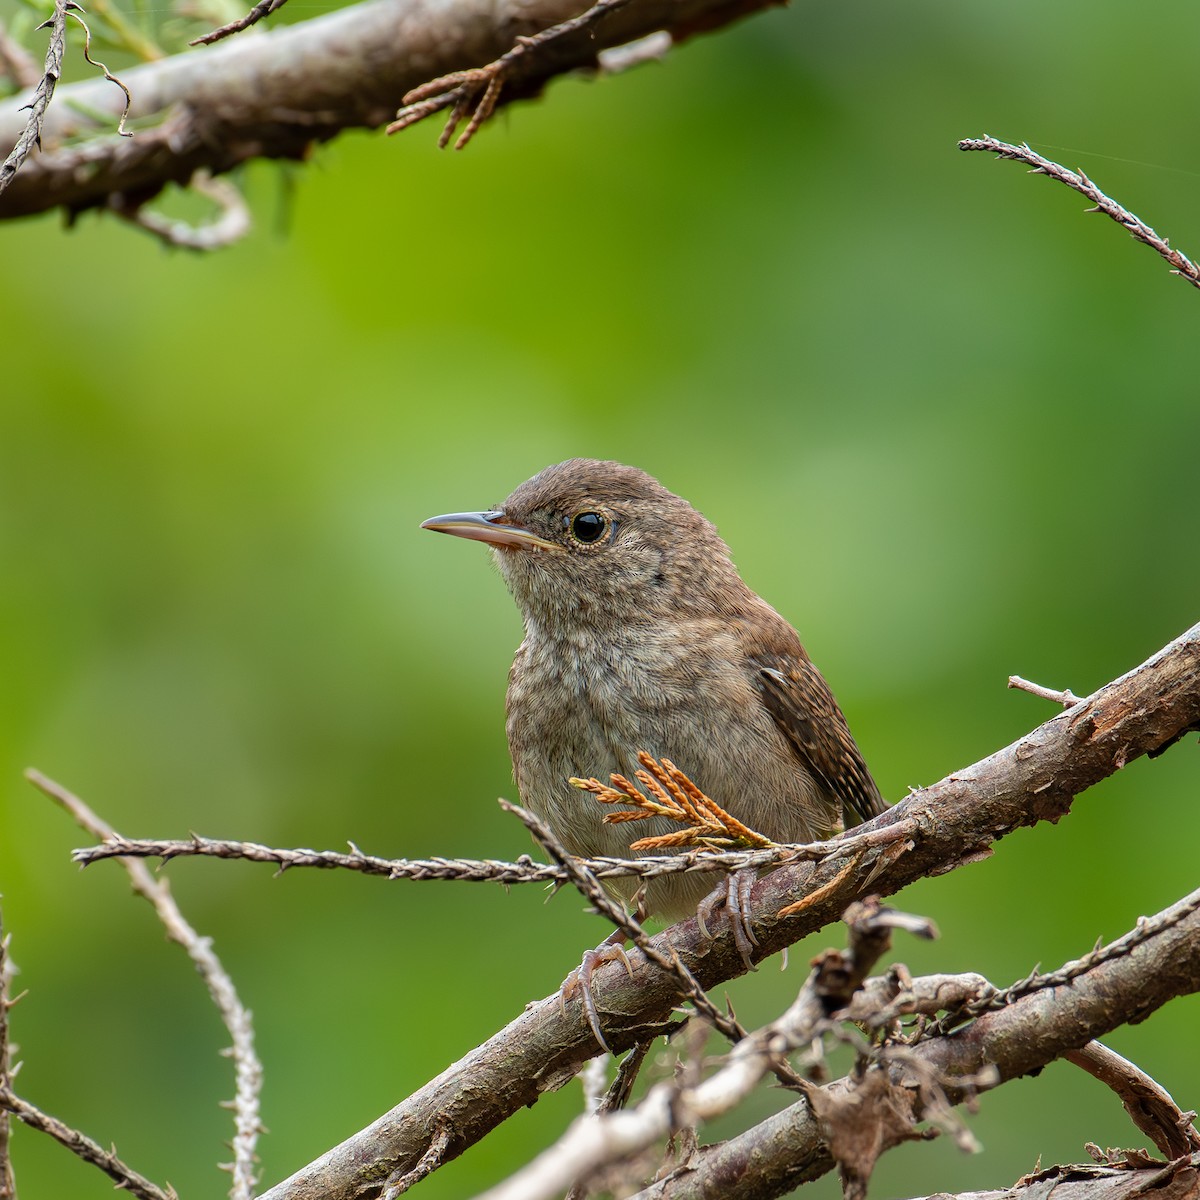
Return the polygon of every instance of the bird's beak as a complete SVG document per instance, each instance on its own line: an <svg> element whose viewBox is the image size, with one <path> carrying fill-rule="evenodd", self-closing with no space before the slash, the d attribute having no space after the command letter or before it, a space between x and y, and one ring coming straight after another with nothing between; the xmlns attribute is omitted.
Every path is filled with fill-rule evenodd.
<svg viewBox="0 0 1200 1200"><path fill-rule="evenodd" d="M538 536L522 526L507 522L503 510L457 513L432 517L422 522L421 528L481 541L493 546L511 549L561 551L562 547Z"/></svg>

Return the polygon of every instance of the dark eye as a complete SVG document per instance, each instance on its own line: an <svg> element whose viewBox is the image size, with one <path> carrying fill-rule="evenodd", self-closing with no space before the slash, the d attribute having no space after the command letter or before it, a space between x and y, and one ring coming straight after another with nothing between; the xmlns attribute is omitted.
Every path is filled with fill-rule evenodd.
<svg viewBox="0 0 1200 1200"><path fill-rule="evenodd" d="M596 512L587 511L576 514L571 523L571 533L580 543L591 544L599 540L605 533L608 527L608 521L604 516Z"/></svg>

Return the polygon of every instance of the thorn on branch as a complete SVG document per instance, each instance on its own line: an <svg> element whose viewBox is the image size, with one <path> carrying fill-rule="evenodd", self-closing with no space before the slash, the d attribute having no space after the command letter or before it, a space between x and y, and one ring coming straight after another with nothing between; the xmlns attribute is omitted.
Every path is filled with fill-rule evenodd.
<svg viewBox="0 0 1200 1200"><path fill-rule="evenodd" d="M1031 167L1030 173L1046 175L1087 197L1095 207L1088 210L1102 212L1124 228L1137 240L1149 246L1168 262L1173 273L1186 279L1194 286L1200 289L1200 268L1185 255L1169 246L1168 239L1160 236L1150 227L1100 190L1082 171L1074 172L1034 152L1026 142L1016 146L986 135L981 138L959 140L958 148L963 151L991 151L1003 159L1022 161Z"/></svg>

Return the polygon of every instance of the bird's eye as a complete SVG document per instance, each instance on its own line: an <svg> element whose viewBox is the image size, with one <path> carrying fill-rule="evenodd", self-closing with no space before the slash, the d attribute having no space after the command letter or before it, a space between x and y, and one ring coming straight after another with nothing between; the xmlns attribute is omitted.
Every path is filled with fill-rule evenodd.
<svg viewBox="0 0 1200 1200"><path fill-rule="evenodd" d="M585 544L592 544L596 542L604 535L608 528L608 520L601 514L590 510L576 514L571 523L571 533L576 540Z"/></svg>

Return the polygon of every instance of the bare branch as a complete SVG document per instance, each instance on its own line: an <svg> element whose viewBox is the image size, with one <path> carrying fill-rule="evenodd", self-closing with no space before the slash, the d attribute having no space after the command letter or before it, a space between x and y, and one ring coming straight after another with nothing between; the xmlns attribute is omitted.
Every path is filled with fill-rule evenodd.
<svg viewBox="0 0 1200 1200"><path fill-rule="evenodd" d="M1046 986L999 1011L986 1014L969 1026L906 1049L890 1075L879 1065L819 1089L837 1111L853 1110L858 1126L884 1151L912 1138L915 1123L930 1116L917 1073L942 1081L941 1091L952 1104L971 1100L985 1071L994 1065L996 1084L1034 1072L1056 1058L1131 1020L1141 1020L1172 998L1200 990L1200 893L1195 893L1152 919L1155 934L1135 943L1136 929L1114 944L1125 947L1120 953L1088 956L1096 964L1067 987ZM687 1169L638 1193L636 1200L744 1200L770 1200L828 1172L834 1166L825 1130L808 1105L796 1104L724 1143L702 1149ZM721 1180L719 1193L712 1190L714 1180Z"/></svg>
<svg viewBox="0 0 1200 1200"><path fill-rule="evenodd" d="M169 183L185 184L200 167L218 175L253 157L304 159L314 145L353 127L377 128L393 118L405 94L436 75L482 67L511 51L516 37L529 37L580 14L582 0L458 0L432 5L420 0L366 0L339 11L130 69L122 76L134 98L131 115L141 126L133 143L94 136L105 131L82 113L117 114L120 107L97 80L66 85L45 123L43 152L29 161L0 201L0 220L64 205L73 212L108 206L119 195L150 198ZM600 25L552 42L524 74L515 71L498 98L503 103L537 94L548 79L581 68L594 69L600 52L666 30L676 45L699 32L720 27L772 5L776 0L639 0L611 13ZM22 108L29 95L0 102L0 155L14 145L26 123Z"/></svg>
<svg viewBox="0 0 1200 1200"><path fill-rule="evenodd" d="M179 1200L173 1188L162 1189L124 1164L115 1154L105 1150L89 1138L16 1095L8 1087L0 1087L0 1107L12 1113L27 1126L50 1136L84 1161L94 1165L115 1181L119 1187L142 1200Z"/></svg>
<svg viewBox="0 0 1200 1200"><path fill-rule="evenodd" d="M1148 1136L1163 1155L1172 1159L1200 1153L1200 1136L1194 1124L1196 1113L1192 1111L1184 1113L1165 1089L1137 1066L1101 1043L1094 1041L1063 1055L1068 1061L1084 1070L1114 1091L1139 1130Z"/></svg>
<svg viewBox="0 0 1200 1200"><path fill-rule="evenodd" d="M55 0L53 17L38 28L50 26L51 32L42 75L34 90L32 99L21 107L28 110L30 114L0 168L0 195L8 188L33 147L41 145L41 134L46 112L60 77L65 48L66 13L73 0Z"/></svg>
<svg viewBox="0 0 1200 1200"><path fill-rule="evenodd" d="M367 854L355 847L348 853L326 850L274 848L251 842L204 838L194 835L189 839L129 839L116 834L99 845L74 850L71 857L83 867L110 857L171 858L200 856L274 863L281 871L297 868L342 869L396 880L490 882L507 886L524 883L569 883L571 877L564 866L535 862L526 855L513 862L469 859L390 859ZM772 867L794 862L847 859L903 842L918 830L915 821L901 821L862 833L860 828L834 839L812 843L780 846L760 850L720 852L701 850L632 859L607 857L574 859L598 879L632 877L648 879L688 872L726 873Z"/></svg>
<svg viewBox="0 0 1200 1200"><path fill-rule="evenodd" d="M125 197L115 198L111 207L118 216L145 230L168 246L200 252L208 252L228 246L246 236L253 227L249 208L237 187L227 179L213 178L206 170L199 170L187 185L195 192L213 201L219 210L216 218L204 225L194 225L181 221L172 221L149 209L143 203L129 204Z"/></svg>
<svg viewBox="0 0 1200 1200"><path fill-rule="evenodd" d="M263 1072L254 1047L253 1029L249 1013L240 1002L234 986L212 948L211 941L198 934L183 917L165 879L155 879L145 864L133 859L121 859L135 892L150 902L170 938L183 947L201 975L231 1037L236 1080L234 1107L235 1118L234 1161L230 1166L232 1177L231 1200L253 1200L255 1181L255 1151L261 1126L259 1103ZM115 831L74 794L32 768L25 775L45 795L59 803L84 830L98 838L117 837Z"/></svg>
<svg viewBox="0 0 1200 1200"><path fill-rule="evenodd" d="M1130 1155L1119 1164L1092 1163L1053 1167L1025 1176L1011 1187L957 1194L937 1193L937 1200L1042 1200L1051 1193L1055 1200L1095 1200L1101 1196L1106 1200L1145 1200L1149 1197L1177 1200L1196 1200L1200 1186L1196 1180L1200 1168L1200 1153L1167 1164Z"/></svg>
<svg viewBox="0 0 1200 1200"><path fill-rule="evenodd" d="M1200 725L1200 629L1197 625L1136 669L982 762L915 793L865 827L880 829L904 820L916 823L900 854L891 846L873 861L870 855L835 889L789 918L778 918L780 909L828 886L843 870L844 860L795 863L765 876L754 885L752 918L759 960L838 918L851 900L870 892L888 895L918 878L976 860L995 840L1020 827L1064 816L1077 795L1139 756L1154 753ZM426 1152L433 1117L441 1113L454 1129L446 1157L453 1158L513 1113L573 1076L596 1049L592 1036L561 1010L557 995L529 1007L507 1027L378 1120L268 1192L262 1200L365 1200L380 1175L411 1168ZM618 1051L645 1039L645 1030L660 1027L678 998L676 979L640 956L634 956L632 978L618 963L602 967L592 979L597 998L606 1013L610 1044ZM693 917L653 939L661 950L675 952L705 989L746 970L729 931L706 939Z"/></svg>
<svg viewBox="0 0 1200 1200"><path fill-rule="evenodd" d="M1185 255L1169 246L1168 239L1160 236L1150 227L1100 190L1082 171L1074 172L1036 153L1026 144L1017 146L986 136L978 139L964 139L958 143L959 149L965 151L991 151L1003 158L1025 162L1032 167L1031 173L1047 175L1087 197L1095 206L1091 211L1104 213L1123 227L1137 240L1151 247L1171 265L1173 272L1200 289L1200 268Z"/></svg>
<svg viewBox="0 0 1200 1200"><path fill-rule="evenodd" d="M217 28L206 34L191 41L190 46L209 45L246 29L282 8L287 0L259 0L244 16Z"/></svg>
<svg viewBox="0 0 1200 1200"><path fill-rule="evenodd" d="M676 1080L655 1085L636 1109L582 1117L550 1148L503 1183L487 1192L480 1200L550 1200L577 1180L583 1180L614 1161L630 1158L676 1130L714 1119L737 1106L786 1055L817 1037L834 1022L829 1015L843 1009L861 987L871 967L889 947L893 914L876 903L855 904L845 917L851 937L847 955L831 949L817 959L797 998L779 1019L747 1036L734 1047L725 1065L708 1078L685 1087ZM928 922L913 926L926 934L929 930Z"/></svg>
<svg viewBox="0 0 1200 1200"><path fill-rule="evenodd" d="M1080 702L1081 698L1076 696L1068 689L1059 691L1039 685L1016 675L1011 675L1008 680L1008 689L1021 690L1068 708Z"/></svg>

